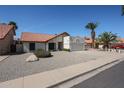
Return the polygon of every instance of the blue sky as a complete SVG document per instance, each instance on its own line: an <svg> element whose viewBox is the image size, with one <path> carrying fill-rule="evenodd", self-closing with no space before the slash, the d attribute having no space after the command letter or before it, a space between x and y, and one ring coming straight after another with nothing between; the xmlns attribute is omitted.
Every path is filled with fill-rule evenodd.
<svg viewBox="0 0 124 93"><path fill-rule="evenodd" d="M18 26L18 30L16 32L18 38L21 34L21 32L31 32L38 33L57 34L63 32L67 32L73 36L78 36L76 35L83 36L90 36L90 31L85 28L85 25L89 22L98 22L99 24L98 28L96 30L97 35L105 31L110 31L114 33L117 33L120 37L124 37L124 16L121 16L121 6L88 6L84 5L80 6L46 6L40 5L42 6L38 6L32 5L34 6L0 6L0 22L3 23L7 23L10 21L14 21L16 22Z"/></svg>

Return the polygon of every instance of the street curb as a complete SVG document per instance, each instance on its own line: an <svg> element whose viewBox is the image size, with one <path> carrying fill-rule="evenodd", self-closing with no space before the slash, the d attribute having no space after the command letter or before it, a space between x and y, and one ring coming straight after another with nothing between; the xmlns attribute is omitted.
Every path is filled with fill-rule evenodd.
<svg viewBox="0 0 124 93"><path fill-rule="evenodd" d="M69 81L81 76L85 75L96 70L108 65L114 63L118 61L124 61L124 59L122 60L116 59L118 60L115 60L109 63L105 64L104 65L97 68L91 70L87 72L81 74L73 77L64 81L61 82L54 85L47 87L50 88L55 88L57 86Z"/></svg>

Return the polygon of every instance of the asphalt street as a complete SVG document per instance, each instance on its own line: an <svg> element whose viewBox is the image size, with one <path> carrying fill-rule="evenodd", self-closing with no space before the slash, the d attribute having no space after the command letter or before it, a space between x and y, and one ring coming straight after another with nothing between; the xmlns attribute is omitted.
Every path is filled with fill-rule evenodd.
<svg viewBox="0 0 124 93"><path fill-rule="evenodd" d="M88 79L72 87L75 88L124 88L124 61L120 63L106 70L105 70L102 72L96 75L91 78Z"/></svg>

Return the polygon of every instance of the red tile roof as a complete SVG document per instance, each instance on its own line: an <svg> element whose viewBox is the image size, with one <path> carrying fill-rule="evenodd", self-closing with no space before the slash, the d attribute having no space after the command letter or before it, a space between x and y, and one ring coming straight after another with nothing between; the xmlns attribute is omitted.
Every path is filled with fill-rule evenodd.
<svg viewBox="0 0 124 93"><path fill-rule="evenodd" d="M90 44L92 44L92 39L87 37L85 37L85 43ZM116 43L124 43L124 38L117 38L117 40L120 41Z"/></svg>
<svg viewBox="0 0 124 93"><path fill-rule="evenodd" d="M120 41L117 43L124 43L124 38L119 38L116 40Z"/></svg>
<svg viewBox="0 0 124 93"><path fill-rule="evenodd" d="M45 34L39 34L27 32L23 32L21 36L21 41L28 42L46 42L56 37L65 33L65 32L61 34L57 35ZM66 34L67 34L67 33L66 32Z"/></svg>
<svg viewBox="0 0 124 93"><path fill-rule="evenodd" d="M86 36L84 42L88 44L92 44L92 39L87 37Z"/></svg>
<svg viewBox="0 0 124 93"><path fill-rule="evenodd" d="M12 25L0 24L0 39L4 39L9 32L10 31L14 28L13 27Z"/></svg>

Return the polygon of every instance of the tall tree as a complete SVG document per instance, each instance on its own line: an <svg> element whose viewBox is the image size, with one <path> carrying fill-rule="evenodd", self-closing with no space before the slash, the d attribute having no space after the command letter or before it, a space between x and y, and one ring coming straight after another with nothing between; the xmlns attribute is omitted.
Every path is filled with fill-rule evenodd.
<svg viewBox="0 0 124 93"><path fill-rule="evenodd" d="M122 17L124 14L124 5L122 5Z"/></svg>
<svg viewBox="0 0 124 93"><path fill-rule="evenodd" d="M84 27L87 29L91 30L91 34L92 42L92 46L94 49L95 45L95 38L96 34L95 29L97 28L98 24L96 23L91 22L89 23Z"/></svg>
<svg viewBox="0 0 124 93"><path fill-rule="evenodd" d="M100 42L104 44L104 49L106 47L108 49L110 44L113 42L117 41L117 34L113 34L112 32L103 32L102 34L98 36Z"/></svg>
<svg viewBox="0 0 124 93"><path fill-rule="evenodd" d="M13 25L14 26L14 30L17 30L18 28L17 24L15 23L17 22L11 21L7 24L9 25Z"/></svg>

